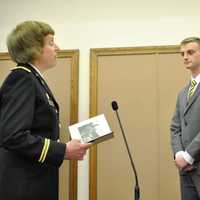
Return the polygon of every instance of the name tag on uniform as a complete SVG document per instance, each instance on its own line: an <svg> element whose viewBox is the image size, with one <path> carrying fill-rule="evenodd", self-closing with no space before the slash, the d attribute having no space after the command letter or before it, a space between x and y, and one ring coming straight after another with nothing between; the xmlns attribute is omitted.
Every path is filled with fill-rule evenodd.
<svg viewBox="0 0 200 200"><path fill-rule="evenodd" d="M48 101L49 105L55 107L53 102L50 98Z"/></svg>
<svg viewBox="0 0 200 200"><path fill-rule="evenodd" d="M54 103L50 98L47 92L46 94L48 101L49 105L55 107Z"/></svg>

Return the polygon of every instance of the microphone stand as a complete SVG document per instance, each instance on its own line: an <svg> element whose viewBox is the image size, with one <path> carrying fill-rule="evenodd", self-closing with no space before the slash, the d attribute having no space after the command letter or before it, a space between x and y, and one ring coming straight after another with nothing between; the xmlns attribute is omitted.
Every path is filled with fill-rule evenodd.
<svg viewBox="0 0 200 200"><path fill-rule="evenodd" d="M119 123L120 127L122 132L123 138L125 142L126 147L128 152L129 158L131 162L132 167L135 177L135 183L136 181L134 191L135 200L139 200L140 198L140 190L138 181L137 172L132 158L128 145L125 135L124 131L119 115L117 110L115 110Z"/></svg>

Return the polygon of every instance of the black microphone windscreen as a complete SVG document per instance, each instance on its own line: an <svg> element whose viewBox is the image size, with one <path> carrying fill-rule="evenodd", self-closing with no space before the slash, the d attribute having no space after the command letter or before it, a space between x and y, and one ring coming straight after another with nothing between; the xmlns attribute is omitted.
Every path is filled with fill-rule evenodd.
<svg viewBox="0 0 200 200"><path fill-rule="evenodd" d="M118 110L118 105L116 101L112 101L111 106L112 104L112 109L114 110Z"/></svg>

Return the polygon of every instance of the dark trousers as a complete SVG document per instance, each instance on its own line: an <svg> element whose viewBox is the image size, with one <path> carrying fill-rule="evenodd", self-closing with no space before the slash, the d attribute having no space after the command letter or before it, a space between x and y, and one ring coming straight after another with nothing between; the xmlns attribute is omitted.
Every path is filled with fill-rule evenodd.
<svg viewBox="0 0 200 200"><path fill-rule="evenodd" d="M195 170L191 172L181 173L180 177L181 191L181 199L184 200L200 200L200 174Z"/></svg>

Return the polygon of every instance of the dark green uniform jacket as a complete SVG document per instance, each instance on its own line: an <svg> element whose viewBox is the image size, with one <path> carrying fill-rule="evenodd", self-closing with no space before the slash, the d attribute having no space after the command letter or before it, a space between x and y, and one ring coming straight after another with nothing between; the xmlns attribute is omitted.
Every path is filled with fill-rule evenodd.
<svg viewBox="0 0 200 200"><path fill-rule="evenodd" d="M43 79L34 68L27 64L25 65L21 65L13 69L2 85L0 92L0 200L58 200L58 167L62 164L66 147L65 144L57 142L59 138L59 108L49 88Z"/></svg>

